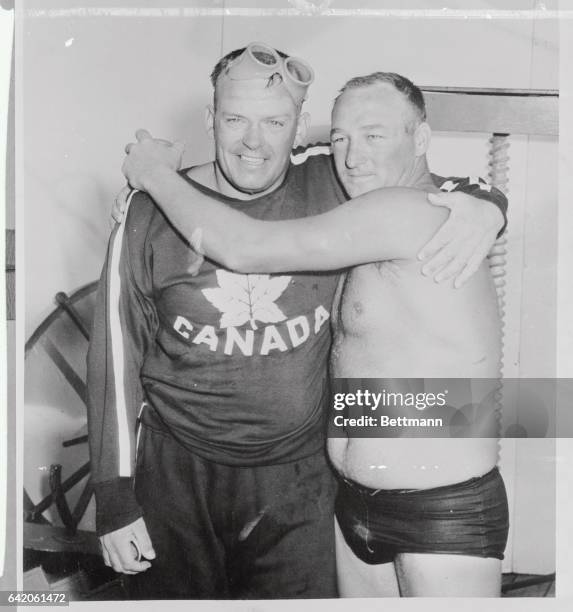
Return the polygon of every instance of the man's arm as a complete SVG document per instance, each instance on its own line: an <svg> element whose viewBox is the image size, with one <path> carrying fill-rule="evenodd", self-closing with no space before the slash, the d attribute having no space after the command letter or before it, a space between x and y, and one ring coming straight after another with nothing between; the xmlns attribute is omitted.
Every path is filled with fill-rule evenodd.
<svg viewBox="0 0 573 612"><path fill-rule="evenodd" d="M105 263L99 285L87 363L88 391L88 417L91 471L91 477L96 497L96 530L101 540L105 562L117 571L135 573L151 567L148 561L135 559L140 554L149 559L155 556L133 489L134 476L136 423L143 397L139 373L143 358L152 336L155 318L153 304L136 284L127 242L130 237L140 238L141 233L131 232L124 224L116 227L110 239ZM144 258L142 253L136 261L143 262ZM142 209L138 211L140 217L146 212Z"/></svg>
<svg viewBox="0 0 573 612"><path fill-rule="evenodd" d="M173 172L174 160L180 158L180 149L166 142L152 139L146 131L140 130L137 135L138 143L128 145L129 154L125 161L123 170L132 186L149 192L160 205L175 227L190 241L194 235L196 247L198 237L202 236L201 232L194 233L198 227L193 220L188 217L189 207L184 206L184 192L186 191L189 199L208 201L208 196L201 194ZM453 194L457 198L461 198L462 202L457 204L453 216L437 234L441 243L440 249L425 266L426 271L439 256L442 260L442 265L447 268L449 276L461 271L461 275L464 281L475 271L487 253L503 221L498 209L502 207L496 198L490 196L484 191L482 198L491 198L494 204L484 202L475 204L476 199L462 194ZM224 262L222 256L233 254L228 252L210 256ZM462 286L457 277L455 286ZM430 244L436 245L435 237ZM468 191L467 186L460 189ZM477 207L477 216L474 211Z"/></svg>
<svg viewBox="0 0 573 612"><path fill-rule="evenodd" d="M189 198L188 183L177 175L166 175L164 180L156 173L172 171L159 167L148 175L151 180L142 187L161 202L161 206L175 226L197 251L233 270L244 273L319 270L330 270L380 260L402 258L413 259L418 250L433 234L447 215L446 210L428 205L425 192L403 188L382 189L365 194L324 214L294 220L271 222L254 219L215 200L196 189ZM154 193L155 185L161 185L160 194Z"/></svg>
<svg viewBox="0 0 573 612"><path fill-rule="evenodd" d="M414 260L418 251L434 234L447 216L447 211L428 205L425 193L418 190L399 188L386 188L364 194L324 214L303 219L275 222L260 222L252 235L254 242L246 248L240 246L252 236L241 234L243 223L237 223L239 233L227 262L243 272L327 270L338 269L377 261L394 260Z"/></svg>

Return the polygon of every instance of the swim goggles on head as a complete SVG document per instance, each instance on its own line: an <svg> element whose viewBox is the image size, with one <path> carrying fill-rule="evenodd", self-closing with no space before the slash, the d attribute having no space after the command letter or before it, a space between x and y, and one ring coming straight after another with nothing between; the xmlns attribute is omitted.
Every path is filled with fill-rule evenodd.
<svg viewBox="0 0 573 612"><path fill-rule="evenodd" d="M232 62L225 71L225 75L232 80L266 79L269 87L282 82L291 96L297 104L304 100L308 86L314 81L314 73L312 69L305 61L295 57L282 58L275 49L263 43L253 42L248 45L243 53Z"/></svg>

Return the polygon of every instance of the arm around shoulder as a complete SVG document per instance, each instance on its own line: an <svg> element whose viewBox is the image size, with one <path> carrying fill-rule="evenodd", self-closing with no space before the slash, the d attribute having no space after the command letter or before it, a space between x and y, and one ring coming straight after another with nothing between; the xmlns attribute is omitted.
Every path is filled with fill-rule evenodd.
<svg viewBox="0 0 573 612"><path fill-rule="evenodd" d="M418 249L437 229L448 213L428 205L425 192L402 188L386 188L365 194L324 214L295 220L267 223L266 231L262 231L257 244L252 248L246 249L238 265L243 272L264 271L270 272L317 270L334 270L354 265L392 259L414 259Z"/></svg>

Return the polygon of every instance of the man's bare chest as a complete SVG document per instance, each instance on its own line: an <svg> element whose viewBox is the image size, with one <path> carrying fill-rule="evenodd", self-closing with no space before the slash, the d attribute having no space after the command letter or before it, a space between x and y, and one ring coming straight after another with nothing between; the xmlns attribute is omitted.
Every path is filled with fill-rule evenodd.
<svg viewBox="0 0 573 612"><path fill-rule="evenodd" d="M348 272L343 282L338 303L338 311L335 318L339 330L346 335L358 335L369 334L374 330L389 329L393 321L400 311L399 304L403 299L402 295L410 275L403 262L385 261L358 266Z"/></svg>

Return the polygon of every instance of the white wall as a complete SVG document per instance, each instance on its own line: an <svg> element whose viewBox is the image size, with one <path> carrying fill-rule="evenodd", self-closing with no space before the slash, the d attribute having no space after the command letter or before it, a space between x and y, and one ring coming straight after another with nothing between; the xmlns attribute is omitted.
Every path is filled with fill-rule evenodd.
<svg viewBox="0 0 573 612"><path fill-rule="evenodd" d="M169 137L182 136L190 139L199 159L207 155L207 140L201 125L203 107L209 98L208 70L220 51L220 21L212 19L188 20L88 18L56 19L29 19L25 21L22 69L22 130L20 137L24 153L23 186L25 201L26 250L26 333L27 337L53 306L53 295L59 290L72 290L98 277L110 227L109 214L113 196L125 183L120 171L124 145L132 139L136 128L146 126L155 133Z"/></svg>
<svg viewBox="0 0 573 612"><path fill-rule="evenodd" d="M332 98L346 78L379 69L404 73L420 85L558 89L558 42L557 23L525 20L474 20L312 17L77 17L27 17L22 35L20 144L25 156L20 178L24 196L26 276L26 337L32 332L53 307L53 295L60 290L72 291L98 277L109 229L108 215L113 197L123 184L120 168L124 147L137 127L148 127L154 134L188 141L188 163L209 159L212 150L202 127L203 108L211 96L208 74L219 55L253 40L263 40L311 62L317 74L307 106L316 125L327 125ZM555 372L555 237L557 144L523 137L512 140L510 188L511 203L509 244L514 294L507 331L515 376L552 376ZM437 171L449 174L487 174L487 135L437 135L430 160ZM539 533L540 545L534 556L522 550L528 572L553 567L554 550L540 540L553 537L554 529L538 530L532 513L521 510L518 523L523 534ZM273 9L293 7L286 0L206 2L168 2L170 7L240 8L245 6ZM486 2L472 1L472 9L533 9L535 1L502 0ZM508 469L526 479L531 490L548 482L543 472L517 467L514 450ZM443 1L400 2L400 8L442 9ZM343 4L382 9L399 3L363 1ZM123 2L120 6L157 6L158 2ZM26 1L26 8L46 8L46 2ZM83 1L79 5L86 8L115 4ZM467 2L448 2L449 8L467 8ZM557 8L555 1L545 1L548 9ZM335 0L330 7L345 8ZM540 547L546 556L539 562Z"/></svg>

